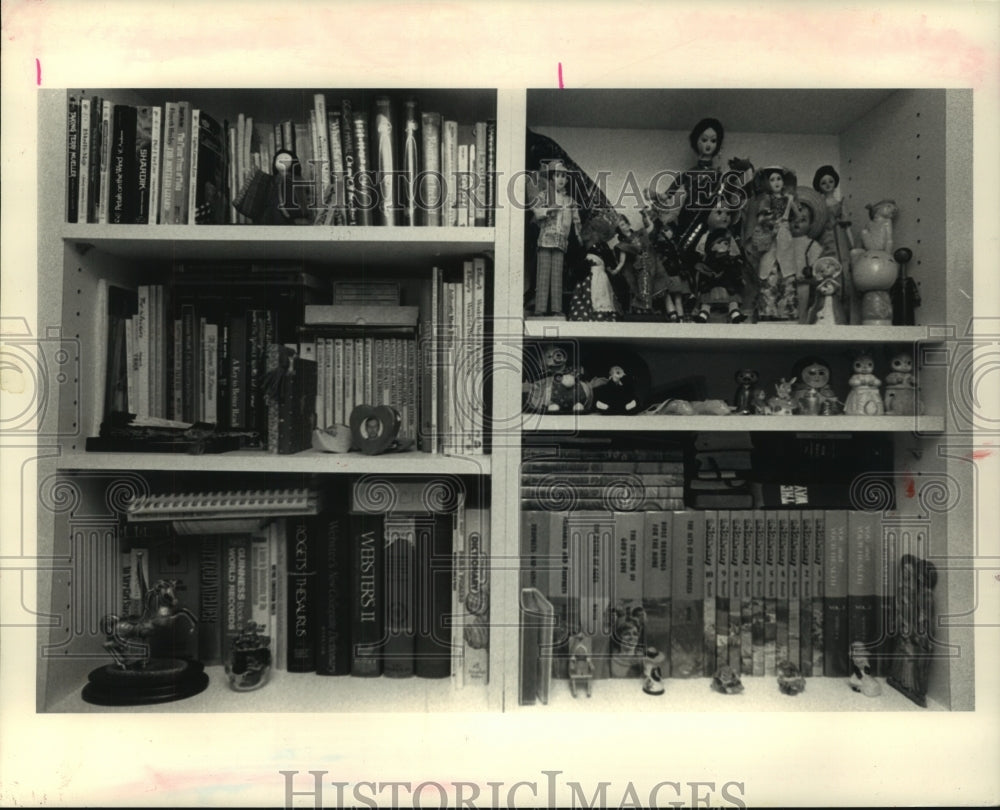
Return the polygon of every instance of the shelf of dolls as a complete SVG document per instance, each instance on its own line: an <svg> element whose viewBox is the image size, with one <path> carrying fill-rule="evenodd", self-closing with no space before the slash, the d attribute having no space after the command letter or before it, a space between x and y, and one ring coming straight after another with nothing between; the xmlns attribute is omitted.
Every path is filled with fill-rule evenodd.
<svg viewBox="0 0 1000 810"><path fill-rule="evenodd" d="M931 326L881 326L847 325L822 327L787 323L701 324L688 323L555 321L529 318L524 321L525 338L543 340L610 340L635 343L668 342L679 346L707 343L728 343L744 345L751 341L756 343L877 345L943 342L947 337Z"/></svg>
<svg viewBox="0 0 1000 810"><path fill-rule="evenodd" d="M522 431L534 433L601 432L724 431L743 432L765 431L774 432L861 432L935 434L943 432L945 425L944 417L931 415L911 416L892 416L888 415L866 416L837 415L831 416L781 415L709 415L641 414L626 416L597 414L559 415L529 413L523 415Z"/></svg>

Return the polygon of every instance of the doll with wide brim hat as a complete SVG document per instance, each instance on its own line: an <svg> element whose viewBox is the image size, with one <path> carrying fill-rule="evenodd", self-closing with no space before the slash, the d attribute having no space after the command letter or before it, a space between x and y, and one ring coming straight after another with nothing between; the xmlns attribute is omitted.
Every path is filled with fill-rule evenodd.
<svg viewBox="0 0 1000 810"><path fill-rule="evenodd" d="M552 159L542 164L537 193L531 206L539 230L537 244L537 262L535 292L535 316L550 315L563 319L563 270L564 258L569 246L570 235L575 231L577 239L581 239L582 230L579 209L570 192L567 166L561 159Z"/></svg>

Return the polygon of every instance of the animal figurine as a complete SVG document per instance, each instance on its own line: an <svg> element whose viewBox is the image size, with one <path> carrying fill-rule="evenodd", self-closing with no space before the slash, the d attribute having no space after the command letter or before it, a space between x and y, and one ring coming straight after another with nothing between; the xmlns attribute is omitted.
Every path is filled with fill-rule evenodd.
<svg viewBox="0 0 1000 810"><path fill-rule="evenodd" d="M853 364L854 374L849 378L848 382L851 389L845 402L844 413L850 415L882 415L885 411L884 404L879 391L881 384L880 380L873 374L874 366L874 361L869 353L865 352L858 355Z"/></svg>
<svg viewBox="0 0 1000 810"><path fill-rule="evenodd" d="M664 694L665 688L662 675L661 667L665 660L664 654L654 647L650 646L646 649L643 665L643 692L648 695L657 696Z"/></svg>
<svg viewBox="0 0 1000 810"><path fill-rule="evenodd" d="M867 653L862 642L854 641L851 645L851 674L849 678L849 685L852 690L868 697L878 697L881 693L881 686L871 673L871 668Z"/></svg>
<svg viewBox="0 0 1000 810"><path fill-rule="evenodd" d="M735 380L738 386L734 398L736 413L747 415L755 413L755 403L759 389L755 386L760 377L755 370L744 368L737 371L735 375Z"/></svg>
<svg viewBox="0 0 1000 810"><path fill-rule="evenodd" d="M713 691L728 695L739 694L744 691L744 687L739 676L732 667L726 665L718 667L711 680L711 687Z"/></svg>
<svg viewBox="0 0 1000 810"><path fill-rule="evenodd" d="M138 550L136 569L142 607L141 613L121 617L115 614L109 614L103 617L100 623L101 629L106 637L104 647L111 655L118 667L123 670L143 669L151 658L162 652L166 658L183 657L182 651L173 649L157 650L152 642L155 634L165 634L169 637L180 635L175 623L183 616L191 625L181 638L194 634L198 619L190 610L180 604L176 594L177 581L159 579L149 588L145 577L142 552Z"/></svg>
<svg viewBox="0 0 1000 810"><path fill-rule="evenodd" d="M570 659L568 665L569 682L571 694L574 698L578 697L578 690L584 690L588 698L592 696L592 683L595 670L591 655L591 638L582 632L574 635L570 641Z"/></svg>
<svg viewBox="0 0 1000 810"><path fill-rule="evenodd" d="M788 660L783 660L777 663L777 680L779 688L782 694L794 696L804 691L806 685L805 680L796 664Z"/></svg>
<svg viewBox="0 0 1000 810"><path fill-rule="evenodd" d="M639 408L635 395L634 385L630 377L620 365L610 367L607 378L600 378L590 381L594 395L594 407L600 413L614 415L624 415L637 413Z"/></svg>
<svg viewBox="0 0 1000 810"><path fill-rule="evenodd" d="M882 251L893 254L893 222L898 214L898 207L893 199L884 199L866 206L870 220L862 230L861 239L865 250L872 251Z"/></svg>
<svg viewBox="0 0 1000 810"><path fill-rule="evenodd" d="M775 385L776 391L776 395L770 398L767 403L771 413L777 415L790 415L794 413L795 409L795 402L792 396L792 391L796 378L794 376L789 380L781 379Z"/></svg>

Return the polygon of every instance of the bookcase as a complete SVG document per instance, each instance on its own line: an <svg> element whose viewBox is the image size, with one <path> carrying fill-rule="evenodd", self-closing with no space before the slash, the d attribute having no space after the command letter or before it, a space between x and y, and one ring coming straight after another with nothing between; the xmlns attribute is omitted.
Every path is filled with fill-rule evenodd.
<svg viewBox="0 0 1000 810"><path fill-rule="evenodd" d="M573 699L564 680L553 682L548 706L519 706L519 593L522 442L546 441L557 452L563 437L588 435L681 436L704 431L878 435L890 439L895 459L891 476L899 516L927 526L927 556L938 567L935 632L941 654L933 660L928 696L933 709L968 710L974 706L972 629L963 619L975 606L973 573L967 561L974 553L975 477L968 456L974 419L968 404L968 374L976 344L971 325L972 243L971 92L946 90L420 90L412 91L425 104L465 121L496 119L497 210L493 227L445 227L65 224L67 92L39 92L39 167L38 302L50 402L39 429L51 449L39 454L38 552L54 562L38 576L38 608L53 618L39 633L37 709L46 712L94 710L78 694L101 654L96 612L110 561L94 551L108 543L116 501L144 480L159 489L185 491L193 479L222 486L341 486L367 474L459 477L480 493L490 513L491 550L490 679L485 690L456 689L446 681L328 678L277 673L272 683L250 696L229 691L220 668L205 693L154 709L164 711L589 711L648 710L651 702L632 679L598 681L592 699ZM376 456L311 452L277 456L250 450L211 455L85 452L84 440L100 421L90 359L100 343L94 310L99 280L130 286L163 280L173 260L304 260L389 277L423 276L432 266L484 253L492 258L490 454L475 456L412 453ZM857 218L867 203L887 196L897 199L896 244L912 247L911 275L921 287L915 326L563 322L525 317L525 158L528 129L555 139L587 172L609 172L608 196L633 213L641 202L622 180L690 164L687 131L697 119L715 115L728 127L725 154L796 165L801 185L815 166L827 163L840 167L846 201ZM731 399L737 367L758 367L762 380L784 375L803 354L823 355L843 387L852 350L911 351L919 365L924 412L918 416L554 415L521 413L522 366L525 353L545 341L640 352L655 374L670 379L703 373L710 396ZM907 710L914 705L887 688L880 699L860 702L840 678L811 678L805 693L792 702L778 694L772 678L746 678L747 693L739 704L709 691L706 678L670 679L655 711ZM269 121L304 117L312 90L121 90L97 91L125 104L158 104L181 96L223 118L247 111Z"/></svg>

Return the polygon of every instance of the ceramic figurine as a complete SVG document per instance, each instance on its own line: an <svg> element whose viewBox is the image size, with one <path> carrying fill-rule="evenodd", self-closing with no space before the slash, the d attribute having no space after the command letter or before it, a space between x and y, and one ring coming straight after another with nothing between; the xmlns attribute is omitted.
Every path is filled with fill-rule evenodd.
<svg viewBox="0 0 1000 810"><path fill-rule="evenodd" d="M600 413L612 415L624 415L638 412L639 406L635 396L635 387L631 378L622 367L617 365L610 368L607 379L596 379L590 381L594 396L594 407Z"/></svg>
<svg viewBox="0 0 1000 810"><path fill-rule="evenodd" d="M777 678L779 689L784 695L794 696L804 691L806 685L805 680L796 664L788 660L783 660L777 663Z"/></svg>
<svg viewBox="0 0 1000 810"><path fill-rule="evenodd" d="M880 392L881 381L873 374L874 368L874 362L870 354L862 353L855 360L853 364L854 373L850 378L848 382L851 389L844 404L844 413L848 415L882 415L885 411Z"/></svg>
<svg viewBox="0 0 1000 810"><path fill-rule="evenodd" d="M894 249L893 242L893 222L898 214L898 208L894 200L884 199L880 201L866 206L870 220L862 231L862 244L867 251L880 251L892 254Z"/></svg>
<svg viewBox="0 0 1000 810"><path fill-rule="evenodd" d="M535 316L543 316L549 313L555 316L562 316L563 264L571 233L575 230L577 238L581 238L581 224L578 206L570 194L566 166L561 160L552 160L545 164L538 194L532 204L532 211L539 228L537 247L537 260L535 302Z"/></svg>
<svg viewBox="0 0 1000 810"><path fill-rule="evenodd" d="M892 224L899 210L893 200L883 200L877 203L866 206L871 220L862 233L863 248L852 250L852 273L855 289L862 294L860 319L863 325L892 325L893 313L890 290L896 282L899 274L899 267L893 256Z"/></svg>
<svg viewBox="0 0 1000 810"><path fill-rule="evenodd" d="M578 689L585 690L587 698L592 696L592 684L595 669L591 656L592 643L590 637L583 633L578 633L570 639L570 659L568 663L568 671L571 694L574 698L578 697Z"/></svg>
<svg viewBox="0 0 1000 810"><path fill-rule="evenodd" d="M798 360L793 369L793 379L798 381L791 393L797 413L807 415L832 415L839 412L841 404L830 384L830 367L818 357L811 356Z"/></svg>
<svg viewBox="0 0 1000 810"><path fill-rule="evenodd" d="M571 300L568 321L615 321L620 319L621 313L618 301L613 289L607 265L614 257L607 245L593 246L586 256L586 261L589 267L589 274L575 287Z"/></svg>
<svg viewBox="0 0 1000 810"><path fill-rule="evenodd" d="M758 321L781 321L796 320L798 311L798 284L794 270L794 255L792 249L792 234L789 221L793 208L791 198L782 215L773 226L773 235L767 232L771 226L768 211L759 211L756 215L758 226L754 231L754 248L759 251L763 248L758 261L758 289L755 307Z"/></svg>
<svg viewBox="0 0 1000 810"><path fill-rule="evenodd" d="M795 378L788 380L782 379L775 384L776 390L776 395L770 398L767 402L769 413L777 415L790 415L794 413L796 405L795 401L792 396L792 390L795 382Z"/></svg>
<svg viewBox="0 0 1000 810"><path fill-rule="evenodd" d="M894 625L896 629L893 639L888 684L922 707L926 707L926 695L930 663L933 652L932 626L933 590L937 581L937 573L934 564L910 554L904 554L900 561L900 571L894 605Z"/></svg>
<svg viewBox="0 0 1000 810"><path fill-rule="evenodd" d="M643 663L643 692L648 695L657 696L664 694L665 689L662 676L661 667L665 660L665 655L654 647L647 647Z"/></svg>
<svg viewBox="0 0 1000 810"><path fill-rule="evenodd" d="M706 235L704 259L696 263L694 274L698 308L692 319L698 323L707 323L710 317L712 304L720 304L727 308L729 323L740 323L747 319L740 308L743 298L743 284L744 264L742 256L736 248L733 234L727 228L715 228Z"/></svg>
<svg viewBox="0 0 1000 810"><path fill-rule="evenodd" d="M744 687L739 676L731 666L723 665L718 668L712 677L710 685L713 691L728 695L739 694L744 691Z"/></svg>
<svg viewBox="0 0 1000 810"><path fill-rule="evenodd" d="M854 293L854 286L850 271L851 263L851 252L854 247L854 241L851 229L852 222L846 211L838 171L831 165L827 164L819 167L813 176L812 187L823 196L828 212L825 229L820 239L826 255L836 256L842 269L840 300L844 314L844 324L860 322L860 311Z"/></svg>
<svg viewBox="0 0 1000 810"><path fill-rule="evenodd" d="M832 256L823 256L814 262L813 269L815 284L813 302L810 308L808 320L809 324L818 324L822 326L840 325L848 322L842 302L844 277L840 261Z"/></svg>
<svg viewBox="0 0 1000 810"><path fill-rule="evenodd" d="M909 353L903 352L894 356L891 361L892 371L885 377L884 401L885 413L893 415L917 415L923 412L913 368L913 359Z"/></svg>
<svg viewBox="0 0 1000 810"><path fill-rule="evenodd" d="M769 166L758 171L754 177L753 189L756 195L752 203L752 216L748 216L745 225L747 232L743 235L748 242L748 250L756 260L770 249L773 244L778 224L782 220L791 201L796 182L794 173L780 166Z"/></svg>
<svg viewBox="0 0 1000 810"><path fill-rule="evenodd" d="M852 690L868 697L876 697L881 695L881 686L871 673L871 668L867 652L862 642L854 641L851 645L851 674L849 678L849 685Z"/></svg>
<svg viewBox="0 0 1000 810"><path fill-rule="evenodd" d="M737 371L735 375L735 379L738 385L734 398L736 413L746 415L755 413L755 404L760 390L756 385L760 376L755 370L743 368Z"/></svg>

